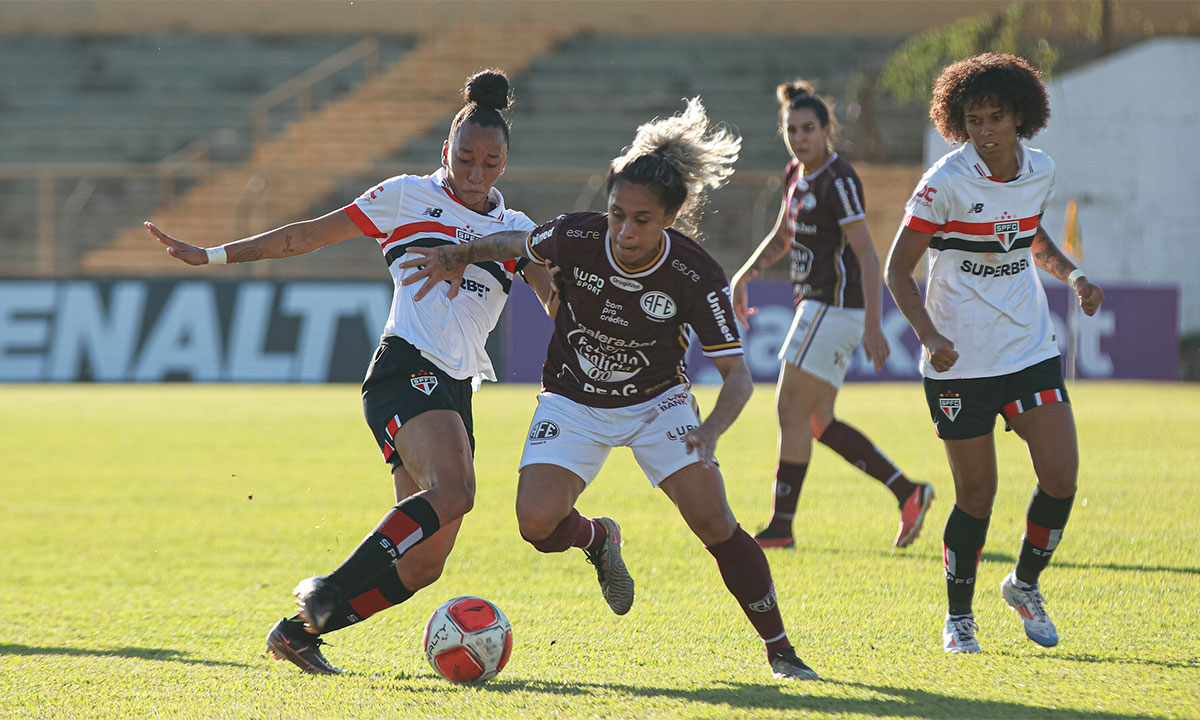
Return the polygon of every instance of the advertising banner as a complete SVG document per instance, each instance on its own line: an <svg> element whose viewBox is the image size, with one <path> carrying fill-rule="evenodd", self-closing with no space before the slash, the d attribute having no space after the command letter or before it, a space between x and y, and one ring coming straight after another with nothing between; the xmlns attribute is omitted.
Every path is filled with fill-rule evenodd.
<svg viewBox="0 0 1200 720"><path fill-rule="evenodd" d="M276 281L211 281L167 279L76 279L72 280L0 280L0 382L151 382L174 381L237 382L360 382L387 316L393 291L390 282ZM1070 317L1067 288L1050 286L1048 296L1064 357L1073 358L1077 378L1178 380L1179 368L1179 291L1173 287L1106 286L1106 301L1096 317ZM531 290L518 281L489 348L502 381L538 383L552 326ZM790 286L785 282L759 282L750 287L750 303L760 308L742 342L755 381L774 382L778 372L777 353L793 318ZM859 348L850 362L849 380L918 380L919 343L885 292L882 326L892 348L885 370L876 374ZM688 355L688 372L695 382L718 382L716 371L693 344ZM1071 343L1070 323L1077 323L1076 343Z"/></svg>

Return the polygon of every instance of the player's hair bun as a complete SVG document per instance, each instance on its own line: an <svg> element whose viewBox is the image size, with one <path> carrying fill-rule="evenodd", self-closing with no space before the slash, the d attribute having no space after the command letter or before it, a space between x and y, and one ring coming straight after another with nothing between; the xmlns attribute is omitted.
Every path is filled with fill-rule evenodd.
<svg viewBox="0 0 1200 720"><path fill-rule="evenodd" d="M501 70L492 68L481 71L473 75L468 79L463 91L464 100L468 103L474 103L482 108L496 110L504 110L511 104L510 86L508 76Z"/></svg>
<svg viewBox="0 0 1200 720"><path fill-rule="evenodd" d="M797 79L793 81L780 84L777 88L776 92L778 100L781 104L787 104L791 102L796 98L803 95L813 95L813 88L811 84L801 79Z"/></svg>

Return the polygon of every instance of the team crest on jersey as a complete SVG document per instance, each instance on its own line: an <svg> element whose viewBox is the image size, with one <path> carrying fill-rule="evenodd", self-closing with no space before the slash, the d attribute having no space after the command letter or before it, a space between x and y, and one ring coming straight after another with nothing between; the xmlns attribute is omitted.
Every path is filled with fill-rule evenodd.
<svg viewBox="0 0 1200 720"><path fill-rule="evenodd" d="M801 199L801 207L806 211L811 211L817 206L817 200L814 194L810 192L806 192Z"/></svg>
<svg viewBox="0 0 1200 720"><path fill-rule="evenodd" d="M961 397L957 393L947 392L939 395L939 406L941 410L951 422L955 421L956 416L958 415L962 407Z"/></svg>
<svg viewBox="0 0 1200 720"><path fill-rule="evenodd" d="M660 291L653 291L643 294L640 300L640 305L647 315L656 320L665 320L671 318L676 314L677 306L675 301L668 295Z"/></svg>
<svg viewBox="0 0 1200 720"><path fill-rule="evenodd" d="M438 380L436 376L427 371L419 371L411 376L411 383L414 388L419 390L429 397L438 384Z"/></svg>
<svg viewBox="0 0 1200 720"><path fill-rule="evenodd" d="M475 232L473 228L469 225L467 225L463 228L456 228L456 238L461 242L469 242L481 237L481 235Z"/></svg>
<svg viewBox="0 0 1200 720"><path fill-rule="evenodd" d="M999 240L1004 250L1007 251L1011 248L1016 239L1020 229L1020 225L1019 221L1011 219L1011 215L1006 212L1001 215L1000 221L994 223L994 233Z"/></svg>
<svg viewBox="0 0 1200 720"><path fill-rule="evenodd" d="M559 427L552 421L548 420L544 420L532 425L528 436L530 440L547 440L552 439L558 436L560 432Z"/></svg>

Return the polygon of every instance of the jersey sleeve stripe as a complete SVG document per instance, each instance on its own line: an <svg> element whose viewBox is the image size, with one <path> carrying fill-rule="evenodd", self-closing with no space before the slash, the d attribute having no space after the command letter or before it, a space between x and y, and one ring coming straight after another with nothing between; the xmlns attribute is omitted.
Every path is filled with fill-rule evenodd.
<svg viewBox="0 0 1200 720"><path fill-rule="evenodd" d="M709 346L701 345L701 349L704 355L709 357L729 355L730 354L742 354L742 347L740 342L734 342L732 343L723 343Z"/></svg>
<svg viewBox="0 0 1200 720"><path fill-rule="evenodd" d="M941 231L943 226L915 216L910 212L905 215L902 222L903 226L925 234L933 235Z"/></svg>
<svg viewBox="0 0 1200 720"><path fill-rule="evenodd" d="M529 232L526 237L525 246L527 256L532 260L539 263L544 263L546 260L535 251L532 242L533 232Z"/></svg>
<svg viewBox="0 0 1200 720"><path fill-rule="evenodd" d="M363 211L356 204L352 203L343 208L349 217L362 232L366 236L378 239L386 238L386 234L379 230Z"/></svg>
<svg viewBox="0 0 1200 720"><path fill-rule="evenodd" d="M857 222L864 221L866 217L865 213L860 213L855 215L846 217L838 221L839 226L845 227L844 226Z"/></svg>

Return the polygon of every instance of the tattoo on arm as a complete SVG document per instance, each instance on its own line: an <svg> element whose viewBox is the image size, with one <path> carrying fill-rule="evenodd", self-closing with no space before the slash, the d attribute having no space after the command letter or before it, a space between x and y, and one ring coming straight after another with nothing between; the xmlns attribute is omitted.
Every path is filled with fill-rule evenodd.
<svg viewBox="0 0 1200 720"><path fill-rule="evenodd" d="M284 243L283 252L287 253L291 253L295 252L292 243L292 237L290 233L285 234L285 241Z"/></svg>
<svg viewBox="0 0 1200 720"><path fill-rule="evenodd" d="M1039 226L1032 242L1032 247L1036 265L1060 280L1065 282L1073 268L1072 264L1055 245L1046 232Z"/></svg>
<svg viewBox="0 0 1200 720"><path fill-rule="evenodd" d="M251 246L249 247L241 248L228 255L228 262L250 262L258 260L262 258L262 253L260 249L256 247Z"/></svg>

